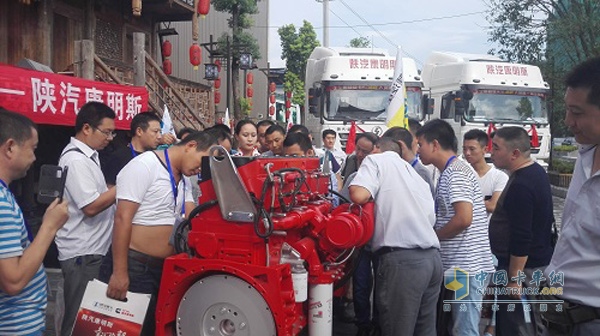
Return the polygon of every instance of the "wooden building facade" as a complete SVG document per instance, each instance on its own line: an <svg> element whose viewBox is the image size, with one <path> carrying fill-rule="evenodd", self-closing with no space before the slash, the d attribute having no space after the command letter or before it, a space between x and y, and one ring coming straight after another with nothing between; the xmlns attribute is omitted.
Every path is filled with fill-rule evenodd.
<svg viewBox="0 0 600 336"><path fill-rule="evenodd" d="M0 2L0 62L15 66L24 59L31 60L49 67L56 73L75 75L76 62L75 49L75 42L83 39L93 41L96 56L105 63L119 79L112 79L104 74L102 68L96 71L94 80L119 82L133 85L133 33L142 32L145 36L145 49L150 58L161 61L158 32L162 22L183 21L190 21L194 13L193 0L149 0L139 1L142 5L141 16L133 15L132 1L114 0L5 0ZM192 125L181 122L178 126L194 126L200 129L211 125L215 121L211 87L202 83L171 77L172 86L171 90L177 90L201 121L196 125ZM167 103L156 89L160 86L158 81L147 80L146 84L155 107L162 106ZM146 70L146 76L151 76L157 69ZM163 110L155 109L161 115Z"/></svg>

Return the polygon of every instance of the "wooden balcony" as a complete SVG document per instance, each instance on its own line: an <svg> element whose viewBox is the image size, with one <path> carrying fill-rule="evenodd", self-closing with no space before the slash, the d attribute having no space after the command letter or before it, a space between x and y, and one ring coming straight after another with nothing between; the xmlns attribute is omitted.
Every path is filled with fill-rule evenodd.
<svg viewBox="0 0 600 336"><path fill-rule="evenodd" d="M194 5L194 0L143 0L142 5L142 16L152 16L156 22L175 21L190 21L194 12L193 3Z"/></svg>

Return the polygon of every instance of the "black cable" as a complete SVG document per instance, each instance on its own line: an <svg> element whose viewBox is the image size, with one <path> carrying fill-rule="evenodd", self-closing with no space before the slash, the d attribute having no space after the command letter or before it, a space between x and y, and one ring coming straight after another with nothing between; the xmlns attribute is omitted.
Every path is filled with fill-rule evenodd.
<svg viewBox="0 0 600 336"><path fill-rule="evenodd" d="M186 228L189 231L191 228L191 220L196 217L200 213L217 204L218 204L218 200L212 200L207 202L206 202L199 205L192 210L187 218L180 223L180 225L176 228L174 236L174 247L177 253L182 253L184 252L192 256L192 252L189 248L187 242L187 233L185 232Z"/></svg>
<svg viewBox="0 0 600 336"><path fill-rule="evenodd" d="M352 202L340 193L331 189L329 189L329 192L339 197L341 201L344 201L341 203L352 203Z"/></svg>
<svg viewBox="0 0 600 336"><path fill-rule="evenodd" d="M264 239L268 239L274 230L274 226L270 216L264 207L264 205L261 200L257 199L254 194L250 194L251 197L256 206L258 212L255 218L254 223L254 230L257 236ZM263 234L259 227L260 225L261 217L268 221L268 226ZM261 195L261 199L264 197Z"/></svg>

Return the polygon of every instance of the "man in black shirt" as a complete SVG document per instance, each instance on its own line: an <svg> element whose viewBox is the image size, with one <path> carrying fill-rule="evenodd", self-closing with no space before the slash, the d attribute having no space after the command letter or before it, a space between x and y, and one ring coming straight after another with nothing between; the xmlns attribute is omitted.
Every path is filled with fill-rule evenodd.
<svg viewBox="0 0 600 336"><path fill-rule="evenodd" d="M132 120L130 126L131 140L126 147L117 148L113 153L107 153L101 157L102 169L106 182L109 187L115 185L117 175L126 164L134 157L148 150L153 150L160 144L163 137L161 134L161 119L155 114L151 112L144 112L136 115Z"/></svg>
<svg viewBox="0 0 600 336"><path fill-rule="evenodd" d="M530 158L530 140L526 131L521 127L502 127L494 134L491 158L498 169L507 169L510 174L509 180L499 199L490 221L489 235L492 252L498 259L498 271L507 273L505 278L507 282L503 284L510 293L506 296L498 295L499 301L514 300L514 311L508 311L508 303L501 303L497 314L496 335L527 335L540 334L542 327L539 310L535 309L534 304L521 303L522 297L526 296L530 299L535 299L530 295L523 295L523 288L534 288L540 286L542 272L549 263L553 252L551 241L551 234L553 218L553 205L549 179L544 169ZM498 284L501 278L497 273L493 282ZM531 318L531 323L527 323L527 316Z"/></svg>

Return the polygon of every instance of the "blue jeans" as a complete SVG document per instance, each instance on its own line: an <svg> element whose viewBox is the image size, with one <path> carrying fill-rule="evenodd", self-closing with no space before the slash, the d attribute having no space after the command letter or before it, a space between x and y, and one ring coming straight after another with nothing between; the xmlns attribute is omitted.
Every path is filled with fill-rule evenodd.
<svg viewBox="0 0 600 336"><path fill-rule="evenodd" d="M371 295L374 283L373 278L373 271L376 272L377 266L377 259L370 250L363 248L360 253L356 261L357 265L353 275L353 301L357 327L366 326L377 325L378 314L376 305L373 305L373 317L371 321Z"/></svg>
<svg viewBox="0 0 600 336"><path fill-rule="evenodd" d="M151 294L151 298L141 331L141 336L151 336L155 335L156 323L155 314L158 295L164 260L147 255L130 249L128 252L128 259L129 291L137 293ZM106 256L100 270L99 280L108 283L112 274L113 266L112 247Z"/></svg>
<svg viewBox="0 0 600 336"><path fill-rule="evenodd" d="M460 300L466 302L457 302L451 304L452 318L452 335L461 336L479 336L479 325L481 313L481 300L484 298L481 292L478 293L478 289L485 288L489 283L492 273L489 274L483 284L478 281L476 281L474 276L469 276L469 294Z"/></svg>

